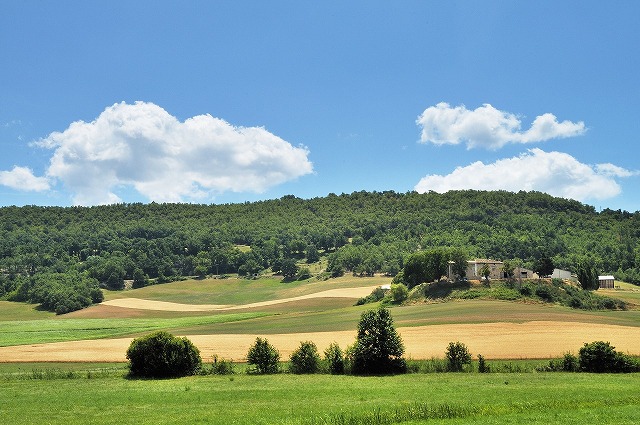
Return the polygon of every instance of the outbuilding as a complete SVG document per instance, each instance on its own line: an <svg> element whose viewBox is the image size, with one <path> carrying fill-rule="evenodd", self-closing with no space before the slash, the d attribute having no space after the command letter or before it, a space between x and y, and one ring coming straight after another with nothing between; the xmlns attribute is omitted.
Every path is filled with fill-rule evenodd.
<svg viewBox="0 0 640 425"><path fill-rule="evenodd" d="M598 276L599 286L599 288L614 288L614 284L615 280L614 276L608 275L604 275L602 276Z"/></svg>

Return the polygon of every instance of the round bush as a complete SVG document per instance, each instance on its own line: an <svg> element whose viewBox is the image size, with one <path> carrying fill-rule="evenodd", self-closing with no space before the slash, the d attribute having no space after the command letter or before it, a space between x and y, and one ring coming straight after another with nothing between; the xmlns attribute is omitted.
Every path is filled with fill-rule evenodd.
<svg viewBox="0 0 640 425"><path fill-rule="evenodd" d="M583 347L579 350L579 362L580 370L585 372L602 373L627 373L640 371L640 366L639 362L623 353L616 351L614 346L611 346L609 342L599 341L589 343L585 343Z"/></svg>
<svg viewBox="0 0 640 425"><path fill-rule="evenodd" d="M447 363L447 370L454 372L462 372L465 364L471 364L472 357L466 345L460 342L450 342L448 346L446 351Z"/></svg>
<svg viewBox="0 0 640 425"><path fill-rule="evenodd" d="M255 365L255 372L262 374L266 374L277 373L279 368L280 355L277 349L270 344L267 339L263 339L258 337L255 342L250 348L247 355L247 361L249 365Z"/></svg>
<svg viewBox="0 0 640 425"><path fill-rule="evenodd" d="M298 374L312 374L317 372L319 366L320 358L316 345L313 342L307 341L305 342L301 342L300 347L293 352L290 357L290 364L289 369L291 373Z"/></svg>
<svg viewBox="0 0 640 425"><path fill-rule="evenodd" d="M196 374L200 369L202 362L199 351L187 338L180 338L163 331L159 331L133 340L127 351L126 356L129 361L130 375L135 377L156 378L166 378L186 376Z"/></svg>

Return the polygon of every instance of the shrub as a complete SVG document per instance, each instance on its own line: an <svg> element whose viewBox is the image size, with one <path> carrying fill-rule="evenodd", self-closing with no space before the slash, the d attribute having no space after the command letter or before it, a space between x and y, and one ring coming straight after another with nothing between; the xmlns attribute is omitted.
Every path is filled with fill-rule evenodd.
<svg viewBox="0 0 640 425"><path fill-rule="evenodd" d="M538 284L536 288L535 289L535 295L543 300L547 302L552 302L554 301L554 297L550 286L546 284Z"/></svg>
<svg viewBox="0 0 640 425"><path fill-rule="evenodd" d="M522 295L525 296L531 296L534 292L534 290L530 284L523 284L520 288L519 290Z"/></svg>
<svg viewBox="0 0 640 425"><path fill-rule="evenodd" d="M295 374L312 374L317 372L319 367L320 359L316 345L310 341L301 342L300 346L291 354L290 358L289 371Z"/></svg>
<svg viewBox="0 0 640 425"><path fill-rule="evenodd" d="M163 331L159 331L133 340L127 351L126 356L129 361L129 372L132 377L165 378L193 375L197 373L201 366L201 358L198 349L186 338L180 338Z"/></svg>
<svg viewBox="0 0 640 425"><path fill-rule="evenodd" d="M258 337L255 342L250 348L247 355L247 360L249 365L255 365L254 369L248 371L262 374L268 374L277 373L279 368L280 355L277 349L270 344L267 339L263 339Z"/></svg>
<svg viewBox="0 0 640 425"><path fill-rule="evenodd" d="M580 370L578 358L574 355L570 353L566 353L562 359L553 359L549 361L548 365L541 366L536 368L537 371L546 372L577 372Z"/></svg>
<svg viewBox="0 0 640 425"><path fill-rule="evenodd" d="M615 351L615 347L611 346L609 342L597 341L590 343L585 343L579 352L579 362L580 370L587 372L600 373L624 373L640 371L640 363L634 359L622 353Z"/></svg>
<svg viewBox="0 0 640 425"><path fill-rule="evenodd" d="M478 372L481 373L488 373L490 372L490 368L488 364L487 366L485 359L482 355L478 354Z"/></svg>
<svg viewBox="0 0 640 425"><path fill-rule="evenodd" d="M454 372L458 372L462 371L465 364L471 364L471 355L466 345L460 342L450 342L447 348L446 352L446 356L448 364L448 370Z"/></svg>
<svg viewBox="0 0 640 425"><path fill-rule="evenodd" d="M334 342L325 350L324 354L328 369L331 374L342 374L345 372L344 355L338 344Z"/></svg>
<svg viewBox="0 0 640 425"><path fill-rule="evenodd" d="M400 283L398 284L391 284L389 295L392 303L399 304L406 300L408 296L408 289L405 284Z"/></svg>
<svg viewBox="0 0 640 425"><path fill-rule="evenodd" d="M358 326L357 339L353 348L352 357L352 373L357 374L383 374L406 373L406 363L402 356L404 352L404 345L393 324L393 320L388 310L381 308L377 310L371 310L363 313Z"/></svg>
<svg viewBox="0 0 640 425"><path fill-rule="evenodd" d="M579 362L578 358L574 355L570 353L565 353L562 360L562 370L566 372L577 372L579 369Z"/></svg>
<svg viewBox="0 0 640 425"><path fill-rule="evenodd" d="M235 366L232 360L228 360L221 358L214 354L211 370L211 374L218 375L226 375L235 374Z"/></svg>
<svg viewBox="0 0 640 425"><path fill-rule="evenodd" d="M297 280L305 280L311 278L311 274L310 269L306 267L303 267L298 270L296 277Z"/></svg>

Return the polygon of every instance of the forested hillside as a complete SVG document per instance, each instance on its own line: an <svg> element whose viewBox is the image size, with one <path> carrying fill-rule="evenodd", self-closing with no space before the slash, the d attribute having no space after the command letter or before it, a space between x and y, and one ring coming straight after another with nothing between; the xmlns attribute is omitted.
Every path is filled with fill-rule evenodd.
<svg viewBox="0 0 640 425"><path fill-rule="evenodd" d="M610 272L635 283L640 282L640 213L605 210L599 213L591 206L537 192L511 192L454 191L443 194L432 193L358 192L305 200L290 196L275 200L241 204L209 205L177 204L123 204L94 207L0 207L0 296L56 305L51 293L66 291L85 294L74 304L56 310L63 312L98 301L97 286L120 289L128 278L139 286L147 284L149 279L164 282L183 276L233 273L252 274L267 270L281 272L294 260L316 261L319 255L328 255L330 273L351 272L366 274L381 272L394 274L402 268L404 256L417 250L438 247L461 248L471 258L520 259L529 264L543 256L551 257L556 266L571 270L580 260L590 259L600 272ZM67 289L73 280L76 289Z"/></svg>

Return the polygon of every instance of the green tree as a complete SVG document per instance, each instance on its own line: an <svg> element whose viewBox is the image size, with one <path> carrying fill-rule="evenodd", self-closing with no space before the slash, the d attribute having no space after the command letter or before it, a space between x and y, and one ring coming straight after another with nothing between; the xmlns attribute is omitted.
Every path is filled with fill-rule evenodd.
<svg viewBox="0 0 640 425"><path fill-rule="evenodd" d="M502 270L505 276L506 277L510 279L514 277L514 274L516 266L514 261L510 260L504 260L503 263Z"/></svg>
<svg viewBox="0 0 640 425"><path fill-rule="evenodd" d="M260 374L270 374L277 373L279 368L280 355L277 349L270 344L267 339L263 339L258 337L255 342L250 348L247 355L247 361L249 365L255 366L254 371Z"/></svg>
<svg viewBox="0 0 640 425"><path fill-rule="evenodd" d="M327 364L330 374L342 374L345 372L344 355L338 344L334 342L330 344L327 348L324 353L324 359Z"/></svg>
<svg viewBox="0 0 640 425"><path fill-rule="evenodd" d="M298 374L312 374L318 371L320 361L320 357L316 345L310 341L301 342L300 346L291 354L289 369L291 373Z"/></svg>
<svg viewBox="0 0 640 425"><path fill-rule="evenodd" d="M450 342L446 350L447 366L447 370L454 372L459 372L463 370L465 364L471 364L472 357L466 345L460 342Z"/></svg>
<svg viewBox="0 0 640 425"><path fill-rule="evenodd" d="M195 374L199 371L202 362L198 349L186 338L180 338L163 331L159 331L133 340L126 353L126 357L129 361L129 367L130 375L135 377L162 378L186 376Z"/></svg>
<svg viewBox="0 0 640 425"><path fill-rule="evenodd" d="M406 259L403 271L402 272L402 276L407 284L408 288L411 288L427 281L428 277L427 262L427 257L425 251L421 251L412 254Z"/></svg>
<svg viewBox="0 0 640 425"><path fill-rule="evenodd" d="M582 260L576 267L576 273L578 281L584 290L597 290L599 287L598 273L595 267L591 261L587 260Z"/></svg>
<svg viewBox="0 0 640 425"><path fill-rule="evenodd" d="M436 248L425 251L420 251L410 255L407 259L404 266L403 275L408 287L411 288L419 284L426 282L430 282L440 280L442 276L447 274L449 254L445 249L440 248Z"/></svg>
<svg viewBox="0 0 640 425"><path fill-rule="evenodd" d="M406 372L406 362L402 356L404 352L404 346L401 338L394 327L392 317L387 309L381 308L376 310L371 310L363 313L358 324L357 336L352 355L352 373L357 374L381 374L402 373Z"/></svg>
<svg viewBox="0 0 640 425"><path fill-rule="evenodd" d="M281 266L282 275L286 279L293 279L297 275L299 268L297 265L295 259L287 258L282 261Z"/></svg>
<svg viewBox="0 0 640 425"><path fill-rule="evenodd" d="M466 277L467 267L468 266L467 259L468 261L466 254L462 250L458 249L454 249L450 254L450 261L452 261L452 273L460 279Z"/></svg>
<svg viewBox="0 0 640 425"><path fill-rule="evenodd" d="M209 253L205 251L200 251L196 256L194 262L194 266L195 266L194 270L196 275L201 278L205 277L211 268L212 264L212 261Z"/></svg>
<svg viewBox="0 0 640 425"><path fill-rule="evenodd" d="M148 282L148 278L145 274L143 270L139 268L134 269L133 278L132 288L135 289L141 288L147 286Z"/></svg>
<svg viewBox="0 0 640 425"><path fill-rule="evenodd" d="M480 270L480 273L481 275L488 284L489 281L489 277L491 273L491 270L488 264L485 263Z"/></svg>
<svg viewBox="0 0 640 425"><path fill-rule="evenodd" d="M533 271L539 275L537 276L543 277L547 277L552 275L555 268L555 266L552 259L546 256L542 256L535 261L533 267Z"/></svg>
<svg viewBox="0 0 640 425"><path fill-rule="evenodd" d="M307 263L314 263L320 260L320 255L315 245L311 244L310 244L306 247L305 252L305 254Z"/></svg>

